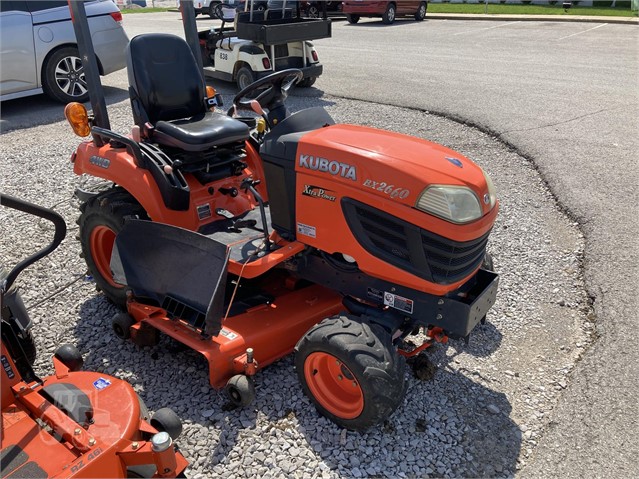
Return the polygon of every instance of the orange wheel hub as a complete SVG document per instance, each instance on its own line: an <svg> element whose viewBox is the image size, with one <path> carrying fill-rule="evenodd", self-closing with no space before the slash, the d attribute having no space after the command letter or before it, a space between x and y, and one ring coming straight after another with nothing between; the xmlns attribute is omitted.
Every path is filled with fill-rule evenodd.
<svg viewBox="0 0 639 479"><path fill-rule="evenodd" d="M364 406L364 396L359 383L350 370L337 358L329 353L321 352L314 352L307 357L304 366L304 373L307 384L314 398L319 402L322 407L335 416L345 419L354 419L362 413Z"/></svg>
<svg viewBox="0 0 639 479"><path fill-rule="evenodd" d="M100 275L112 286L117 287L122 287L119 284L115 283L112 277L112 273L110 267L110 261L115 241L116 233L107 226L101 225L96 227L91 231L90 240L90 248L93 261Z"/></svg>

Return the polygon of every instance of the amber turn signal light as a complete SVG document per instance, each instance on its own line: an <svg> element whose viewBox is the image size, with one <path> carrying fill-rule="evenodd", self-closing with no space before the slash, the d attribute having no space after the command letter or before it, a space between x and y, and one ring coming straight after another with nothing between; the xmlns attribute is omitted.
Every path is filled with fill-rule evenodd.
<svg viewBox="0 0 639 479"><path fill-rule="evenodd" d="M67 105L64 110L64 114L75 134L81 137L87 137L90 133L89 117L86 109L83 104L76 102L72 102Z"/></svg>

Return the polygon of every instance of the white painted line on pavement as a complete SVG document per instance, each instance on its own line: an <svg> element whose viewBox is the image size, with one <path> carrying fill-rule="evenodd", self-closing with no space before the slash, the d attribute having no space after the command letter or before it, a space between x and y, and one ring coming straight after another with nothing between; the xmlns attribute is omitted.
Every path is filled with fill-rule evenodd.
<svg viewBox="0 0 639 479"><path fill-rule="evenodd" d="M521 23L520 21L512 21L514 22L510 22L490 27L476 30L473 30L460 32L453 34L453 36L466 34L469 33L474 33L493 29L514 24Z"/></svg>
<svg viewBox="0 0 639 479"><path fill-rule="evenodd" d="M557 40L562 40L568 38L584 33L588 32L601 27L608 25L608 23L604 23L604 24L599 25L586 30L569 35L560 38Z"/></svg>

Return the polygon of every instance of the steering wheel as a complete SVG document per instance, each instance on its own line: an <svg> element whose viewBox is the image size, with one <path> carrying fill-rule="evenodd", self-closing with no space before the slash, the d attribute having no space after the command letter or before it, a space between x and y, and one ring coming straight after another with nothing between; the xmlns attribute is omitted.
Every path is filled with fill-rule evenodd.
<svg viewBox="0 0 639 479"><path fill-rule="evenodd" d="M233 105L228 112L231 117L235 111L240 109L251 110L251 102L256 99L262 107L272 111L284 105L284 103L292 86L300 81L303 77L302 71L298 69L288 69L271 74L256 81L241 90L233 99ZM250 95L264 89L254 97Z"/></svg>

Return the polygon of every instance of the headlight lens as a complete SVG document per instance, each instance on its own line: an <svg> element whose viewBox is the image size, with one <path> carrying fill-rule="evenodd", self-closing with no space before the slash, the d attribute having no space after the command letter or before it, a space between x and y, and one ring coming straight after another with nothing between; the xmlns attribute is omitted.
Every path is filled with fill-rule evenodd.
<svg viewBox="0 0 639 479"><path fill-rule="evenodd" d="M416 207L421 210L455 223L467 223L479 219L482 215L482 211L479 200L473 191L466 187L454 186L445 186L437 185L428 187L420 196L417 202Z"/></svg>

